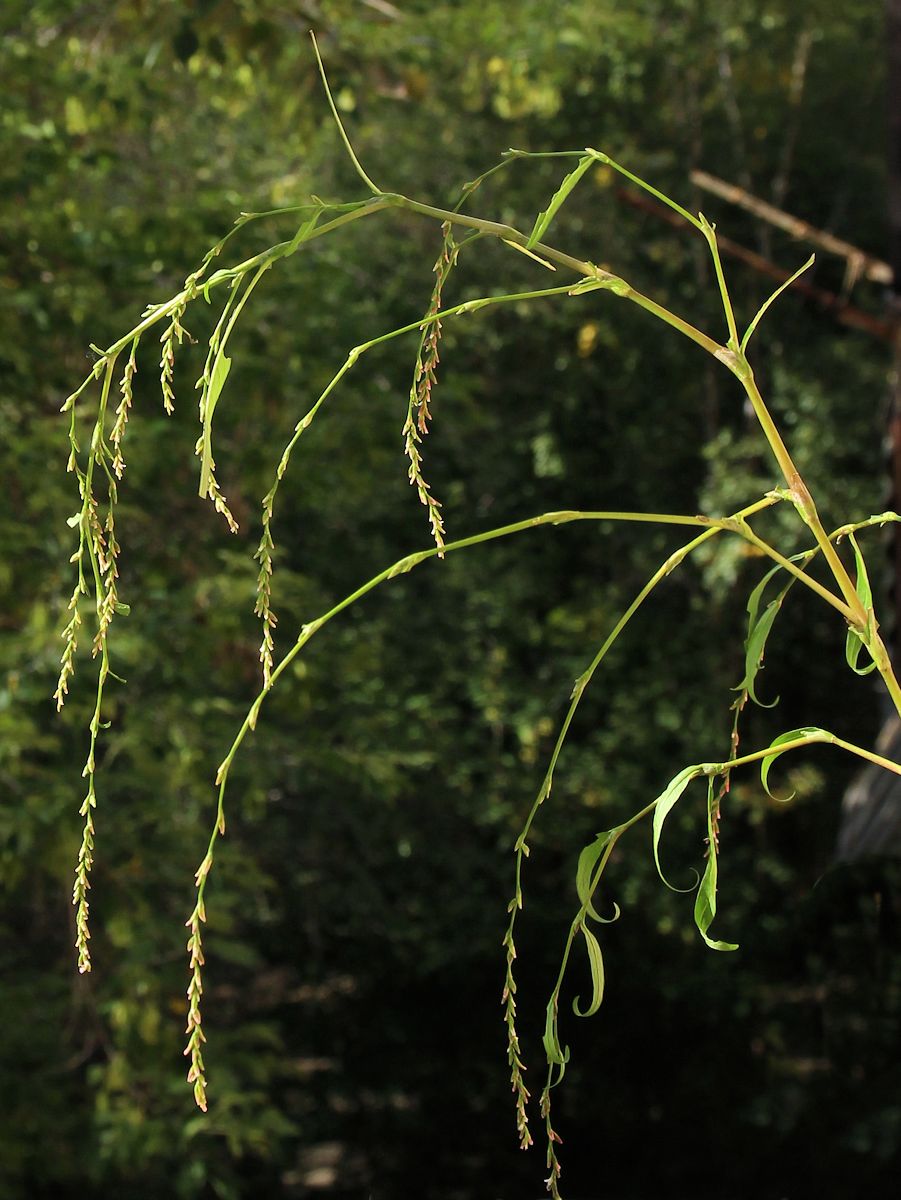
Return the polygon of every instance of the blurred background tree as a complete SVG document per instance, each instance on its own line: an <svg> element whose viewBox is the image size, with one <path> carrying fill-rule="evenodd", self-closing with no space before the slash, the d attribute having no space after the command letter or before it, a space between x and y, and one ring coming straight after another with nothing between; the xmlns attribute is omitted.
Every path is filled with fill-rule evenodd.
<svg viewBox="0 0 901 1200"><path fill-rule="evenodd" d="M220 479L242 528L233 538L195 497L193 389L209 329L188 324L200 347L182 352L173 419L160 410L153 353L141 356L121 516L122 598L133 606L114 639L127 687L112 692L99 799L92 975L75 975L70 897L89 694L87 659L60 720L50 704L70 575L72 488L59 403L85 372L87 347L117 338L148 302L167 298L240 211L361 193L329 122L306 32L316 28L336 94L368 171L383 185L442 205L510 145L535 150L598 146L717 221L722 232L791 270L807 250L692 187L689 171L703 167L882 257L887 243L884 16L871 2L761 0L718 8L696 0L426 3L422 0L6 2L2 19L0 409L7 503L0 507L0 753L4 760L0 1033L0 1198L10 1197L524 1197L541 1192L542 1153L517 1153L499 1003L511 846L540 779L572 681L644 578L678 542L657 531L601 527L543 530L401 578L329 628L274 696L236 775L230 827L211 890L206 1009L213 1104L201 1117L181 1076L185 920L213 806L211 775L256 689L258 629L252 614L259 501L290 430L353 345L422 314L438 247L433 226L396 213L316 244L266 276L237 335L230 388L217 413ZM847 763L813 754L791 765L792 806L764 800L752 777L736 779L722 827L721 922L741 953L710 956L690 928L687 899L664 892L636 839L612 873L625 917L607 934L608 994L599 1018L566 1028L574 1056L559 1102L568 1196L844 1196L883 1191L898 1169L901 1128L896 1076L901 990L897 862L831 863ZM728 511L776 481L732 386L678 340L602 296L555 306L522 305L447 325L426 471L455 536L557 507ZM523 1049L538 1077L543 1009L574 902L574 860L585 841L646 801L684 763L721 756L728 744L730 689L742 675L743 600L762 563L725 545L668 582L588 695L533 842L520 956ZM284 637L387 563L428 543L423 511L406 485L400 438L414 347L393 342L350 377L309 435L279 497L276 602ZM845 521L886 507L881 447L889 347L789 295L760 335L754 363L826 514ZM689 238L626 202L615 179L599 168L558 217L556 243L606 265L717 334L720 321L706 266ZM832 616L795 594L773 638L765 684L783 704L748 721L749 746L804 720L871 740L879 718L869 681L845 681ZM554 162L513 166L477 192L478 212L527 228L560 179ZM539 269L492 246L460 265L447 300L533 283ZM759 273L733 266L736 299L749 316L772 286ZM841 294L843 265L822 257L813 282ZM878 316L885 296L857 282L852 303ZM696 854L698 815L686 806L681 847ZM240 244L250 253L268 243L252 225Z"/></svg>

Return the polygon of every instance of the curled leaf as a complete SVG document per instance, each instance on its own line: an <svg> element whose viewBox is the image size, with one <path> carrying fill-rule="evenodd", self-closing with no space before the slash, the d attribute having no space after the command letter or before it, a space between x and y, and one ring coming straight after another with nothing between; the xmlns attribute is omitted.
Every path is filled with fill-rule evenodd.
<svg viewBox="0 0 901 1200"><path fill-rule="evenodd" d="M781 568L777 567L768 572L752 592L747 602L748 622L748 629L745 641L745 673L741 682L735 690L747 693L753 702L762 707L774 707L778 702L778 697L768 704L760 700L756 692L756 678L762 666L767 640L784 599L791 587L793 580L789 582L767 606L761 615L760 608L764 591L769 581Z"/></svg>
<svg viewBox="0 0 901 1200"><path fill-rule="evenodd" d="M603 1000L604 986L604 967L602 954L599 942L583 920L579 927L584 936L588 952L592 981L592 999L588 1008L582 1012L579 1006L579 999L577 995L573 1002L573 1010L576 1015L582 1017L588 1017L597 1012Z"/></svg>
<svg viewBox="0 0 901 1200"><path fill-rule="evenodd" d="M601 923L609 923L617 919L620 914L619 906L614 903L614 916L610 918L601 917L593 905L592 877L595 867L617 830L609 830L598 835L595 841L584 848L580 854L577 866L576 886L579 899L586 913Z"/></svg>
<svg viewBox="0 0 901 1200"><path fill-rule="evenodd" d="M865 563L853 532L847 535L854 551L856 567L856 577L855 590L867 614L867 635L874 633L874 617L872 603L872 594ZM876 666L876 662L871 660L868 666L861 668L857 666L859 655L865 644L859 630L849 627L846 639L846 660L849 667L857 674L863 676L872 672Z"/></svg>
<svg viewBox="0 0 901 1200"><path fill-rule="evenodd" d="M694 919L700 933L706 944L712 949L720 951L732 951L739 947L735 944L711 939L707 932L716 914L716 898L718 869L715 821L717 799L714 789L714 778L710 777L708 788L707 815L708 841L709 849L706 867L698 889L694 911Z"/></svg>
<svg viewBox="0 0 901 1200"><path fill-rule="evenodd" d="M564 1048L560 1046L557 1029L557 1002L555 993L548 1003L546 1015L546 1024L543 1037L543 1041L547 1062L561 1067L561 1079L563 1069L569 1058L569 1048Z"/></svg>
<svg viewBox="0 0 901 1200"><path fill-rule="evenodd" d="M669 813L680 798L691 781L703 772L703 766L693 765L685 768L670 781L655 802L653 821L653 848L656 867L661 879L667 887L674 891L681 892L693 890L694 884L689 889L680 889L669 883L662 871L659 858L659 843L663 825Z"/></svg>
<svg viewBox="0 0 901 1200"><path fill-rule="evenodd" d="M768 785L769 772L773 762L783 752L787 744L803 739L807 739L812 742L817 741L832 741L833 735L818 727L801 727L783 734L774 739L769 748L773 753L766 754L761 763L761 781L763 786L772 799L787 802L794 798L794 792L786 797L778 797L773 794Z"/></svg>

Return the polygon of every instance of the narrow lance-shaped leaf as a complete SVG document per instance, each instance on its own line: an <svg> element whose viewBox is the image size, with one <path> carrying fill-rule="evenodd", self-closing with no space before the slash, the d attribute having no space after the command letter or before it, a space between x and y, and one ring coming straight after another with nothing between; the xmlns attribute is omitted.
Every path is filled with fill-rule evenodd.
<svg viewBox="0 0 901 1200"><path fill-rule="evenodd" d="M561 1068L561 1079L562 1077L562 1070L569 1058L569 1049L560 1046L557 1030L556 995L551 997L547 1007L545 1031L543 1037L543 1043L548 1064L558 1064Z"/></svg>
<svg viewBox="0 0 901 1200"><path fill-rule="evenodd" d="M690 781L702 773L703 767L696 765L685 768L671 780L664 790L656 800L653 819L653 847L655 862L661 879L672 891L691 891L695 884L686 889L677 888L670 884L662 872L659 856L659 843L663 825L669 813L684 792Z"/></svg>
<svg viewBox="0 0 901 1200"><path fill-rule="evenodd" d="M777 565L768 571L752 591L749 596L746 608L748 615L748 627L749 635L756 622L763 594L769 582L782 568Z"/></svg>
<svg viewBox="0 0 901 1200"><path fill-rule="evenodd" d="M200 497L205 497L209 491L212 455L211 442L211 423L215 408L230 371L231 361L221 350L217 355L212 368L208 388L203 401L203 415L202 452L199 491Z"/></svg>
<svg viewBox="0 0 901 1200"><path fill-rule="evenodd" d="M580 854L577 866L576 886L579 899L587 914L601 923L609 923L617 919L620 914L619 906L614 903L614 915L610 918L604 918L594 909L592 890L592 876L596 865L616 832L616 830L609 830L598 835L596 840L584 848Z"/></svg>
<svg viewBox="0 0 901 1200"><path fill-rule="evenodd" d="M289 252L290 254L307 240L314 230L323 212L323 207L318 207L310 218L300 226L291 241Z"/></svg>
<svg viewBox="0 0 901 1200"><path fill-rule="evenodd" d="M534 245L539 242L556 214L575 186L595 160L591 154L580 159L578 165L566 175L559 188L552 198L547 209L539 213L528 240L527 249L531 250Z"/></svg>
<svg viewBox="0 0 901 1200"><path fill-rule="evenodd" d="M762 305L750 323L741 341L740 347L742 354L746 349L747 345L761 319L767 310L771 306L781 293L790 287L815 261L815 255L811 254L807 261L777 288Z"/></svg>
<svg viewBox="0 0 901 1200"><path fill-rule="evenodd" d="M768 783L769 772L773 762L783 751L780 747L803 738L808 738L812 741L831 741L834 736L819 727L802 727L785 733L774 739L769 748L773 753L767 754L761 761L761 782L771 799L787 802L794 798L794 792L783 798L775 796L769 788Z"/></svg>
<svg viewBox="0 0 901 1200"><path fill-rule="evenodd" d="M502 239L505 244L543 266L547 269L556 272L556 267L546 259L534 253L526 247L509 239Z"/></svg>
<svg viewBox="0 0 901 1200"><path fill-rule="evenodd" d="M767 639L780 609L785 592L770 602L757 622L746 643L745 650L745 675L737 690L747 693L749 698L760 707L769 708L775 707L779 701L779 695L773 701L768 703L761 700L756 691L756 678L762 668Z"/></svg>
<svg viewBox="0 0 901 1200"><path fill-rule="evenodd" d="M597 1012L603 1000L604 986L604 965L600 945L586 923L582 921L579 927L585 939L588 952L592 981L592 999L588 1008L582 1012L579 1006L579 999L577 995L573 1002L573 1010L576 1015L582 1017L588 1017Z"/></svg>
<svg viewBox="0 0 901 1200"><path fill-rule="evenodd" d="M705 942L710 948L720 951L732 951L738 948L736 944L711 939L707 932L716 914L716 897L718 872L715 821L716 806L718 802L714 787L714 777L710 776L708 784L707 813L708 845L708 855L706 867L698 889L694 911L694 918L698 929Z"/></svg>
<svg viewBox="0 0 901 1200"><path fill-rule="evenodd" d="M868 632L871 631L873 620L872 594L865 563L854 534L850 533L848 537L854 551L856 567L856 581L855 590L867 614ZM857 674L863 676L873 671L876 665L874 661L870 661L869 665L863 668L857 666L859 655L864 644L858 631L849 627L846 640L846 660L849 667Z"/></svg>
<svg viewBox="0 0 901 1200"><path fill-rule="evenodd" d="M762 707L774 707L778 702L778 697L768 704L760 700L756 693L756 678L762 666L767 640L784 599L793 582L789 582L767 606L763 613L759 612L763 593L769 581L781 568L777 567L767 573L750 595L747 606L748 618L748 630L745 642L745 676L735 690L746 692L753 702Z"/></svg>

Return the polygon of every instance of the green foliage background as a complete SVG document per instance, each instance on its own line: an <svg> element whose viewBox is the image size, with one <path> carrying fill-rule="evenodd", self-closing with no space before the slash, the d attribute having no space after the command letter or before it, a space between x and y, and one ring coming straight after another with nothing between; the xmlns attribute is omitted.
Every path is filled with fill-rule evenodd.
<svg viewBox="0 0 901 1200"><path fill-rule="evenodd" d="M187 321L200 346L178 361L175 417L161 413L152 353L140 359L120 522L123 600L113 651L129 686L113 691L100 783L91 976L75 975L70 897L90 690L86 657L61 719L51 709L75 501L59 404L85 372L87 343L109 344L149 302L167 298L239 211L361 193L327 116L305 30L314 25L360 156L379 184L440 204L511 145L533 150L597 145L697 209L687 173L698 165L766 194L791 149L785 207L879 255L886 242L882 13L870 2L760 0L716 7L695 0L433 3L124 0L109 4L10 0L4 5L0 129L0 424L6 503L0 506L0 745L6 794L1 814L0 1197L526 1197L541 1191L542 1151L516 1152L499 1002L512 844L539 782L570 687L623 607L678 540L656 530L590 527L543 530L403 576L328 628L273 697L235 775L230 824L210 890L206 1015L213 1105L200 1116L181 1077L185 918L213 809L212 774L258 685L253 592L258 505L290 430L354 344L420 315L429 297L437 229L395 213L317 243L267 275L234 339L234 368L217 415L219 476L242 530L234 539L196 498L193 393L209 328ZM792 766L796 802L782 809L740 777L724 814L719 921L740 954L709 955L691 930L689 901L661 890L640 837L627 840L611 877L625 916L606 936L608 994L598 1018L566 1028L574 1057L558 1102L568 1196L842 1196L879 1192L898 1169L901 1113L896 1081L901 985L897 864L830 865L847 764L823 751ZM728 377L711 372L694 350L607 297L475 314L446 328L426 470L455 536L558 507L728 511L776 482ZM574 860L588 839L649 800L680 766L726 752L731 687L742 675L743 602L762 565L727 546L673 577L610 660L584 705L532 843L520 951L521 1027L537 1084L544 1005L575 899ZM400 439L414 346L395 343L360 364L310 431L280 494L275 602L283 638L395 558L428 544L424 513L406 484ZM851 520L886 507L880 440L888 352L788 296L758 334L756 367L828 520ZM564 207L554 236L719 334L710 281L689 240L621 202L614 180L598 170ZM747 745L806 721L866 743L878 722L869 682L844 680L841 632L832 615L795 593L773 638L764 684L783 706L747 724ZM475 194L478 213L528 228L560 179L553 164L515 166ZM454 275L452 299L546 283L535 265L489 245ZM702 201L723 231L793 269L807 253L733 211ZM704 830L700 794L669 847L675 869L697 857ZM804 31L813 36L805 92L791 107L791 64ZM735 266L732 286L749 317L768 285ZM816 282L840 288L840 268L822 261ZM859 285L854 302L878 312L883 298ZM251 225L240 247L259 250L268 234Z"/></svg>

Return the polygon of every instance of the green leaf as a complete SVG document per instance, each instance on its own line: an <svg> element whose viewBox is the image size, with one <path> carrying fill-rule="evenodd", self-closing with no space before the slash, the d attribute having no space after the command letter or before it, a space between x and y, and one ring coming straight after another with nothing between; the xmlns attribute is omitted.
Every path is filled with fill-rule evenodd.
<svg viewBox="0 0 901 1200"><path fill-rule="evenodd" d="M733 951L739 947L735 944L711 939L707 932L716 914L716 898L718 867L714 822L714 814L717 801L714 790L714 780L711 776L708 785L707 820L708 832L708 855L706 869L699 885L694 911L694 918L698 929L706 944L712 949L720 951Z"/></svg>
<svg viewBox="0 0 901 1200"><path fill-rule="evenodd" d="M748 632L749 636L757 621L757 616L764 591L771 578L783 568L777 565L768 571L761 580L750 593L746 607L748 615Z"/></svg>
<svg viewBox="0 0 901 1200"><path fill-rule="evenodd" d="M774 707L778 702L778 697L769 704L762 702L756 694L756 677L762 666L767 639L786 595L794 581L789 582L777 596L767 606L762 615L759 614L763 593L769 581L781 568L777 567L769 571L754 589L749 597L747 605L748 619L748 630L745 641L745 676L735 691L746 691L751 700L761 707Z"/></svg>
<svg viewBox="0 0 901 1200"><path fill-rule="evenodd" d="M547 209L539 213L526 245L527 249L531 250L534 245L539 242L556 214L575 186L595 160L593 155L588 155L580 159L576 167L566 175L557 191L552 198Z"/></svg>
<svg viewBox="0 0 901 1200"><path fill-rule="evenodd" d="M855 590L867 614L867 629L869 635L873 632L873 619L872 594L865 563L854 534L850 533L848 538L854 550L856 566L856 579ZM857 664L860 652L864 647L864 642L859 632L855 629L849 627L846 639L846 660L849 667L857 674L863 676L867 675L875 669L876 664L873 660L865 668L859 668Z"/></svg>
<svg viewBox="0 0 901 1200"><path fill-rule="evenodd" d="M290 254L306 241L314 231L324 209L320 207L316 209L311 217L304 223L300 227L292 239L290 245L288 252Z"/></svg>
<svg viewBox="0 0 901 1200"><path fill-rule="evenodd" d="M594 935L583 920L579 926L585 938L591 970L592 982L592 998L591 1003L585 1011L580 1010L578 995L573 1002L573 1010L576 1015L582 1017L588 1017L597 1012L603 1000L604 986L604 967L601 949Z"/></svg>
<svg viewBox="0 0 901 1200"><path fill-rule="evenodd" d="M549 1001L547 1006L545 1031L542 1039L548 1064L558 1064L562 1069L568 1061L570 1053L568 1047L564 1049L560 1046L557 1029L556 1006L556 994Z"/></svg>
<svg viewBox="0 0 901 1200"><path fill-rule="evenodd" d="M819 727L801 727L783 734L774 739L769 748L774 752L764 757L761 764L761 782L771 799L787 802L794 798L794 792L783 798L775 796L769 789L768 780L769 772L773 762L784 751L777 748L801 738L810 738L816 741L831 741L834 736Z"/></svg>
<svg viewBox="0 0 901 1200"><path fill-rule="evenodd" d="M747 345L759 322L767 310L779 296L782 292L789 288L815 261L815 255L811 254L807 261L779 286L762 305L750 323L741 341L740 347L742 354L746 349Z"/></svg>
<svg viewBox="0 0 901 1200"><path fill-rule="evenodd" d="M857 664L860 652L864 647L860 636L856 630L849 628L846 637L846 661L849 667L858 675L865 676L871 673L876 668L876 663L872 660L867 667L859 668Z"/></svg>
<svg viewBox="0 0 901 1200"><path fill-rule="evenodd" d="M204 403L204 419L208 422L211 418L229 373L232 361L221 350L215 360L212 368L210 381Z"/></svg>
<svg viewBox="0 0 901 1200"><path fill-rule="evenodd" d="M203 417L202 450L199 495L204 498L209 492L212 459L211 438L211 424L214 411L230 370L231 360L221 350L217 355L213 365L209 384L201 402Z"/></svg>
<svg viewBox="0 0 901 1200"><path fill-rule="evenodd" d="M609 830L598 835L596 840L584 848L580 854L577 866L576 886L579 899L587 914L601 923L610 923L618 918L620 914L619 906L614 903L614 916L610 918L603 918L593 906L591 881L595 866L617 830Z"/></svg>
<svg viewBox="0 0 901 1200"><path fill-rule="evenodd" d="M704 771L700 765L693 765L685 768L671 780L655 802L653 821L653 847L656 866L661 879L667 887L674 891L680 892L691 891L695 884L685 890L672 886L663 874L659 858L659 841L664 823L669 813L692 780Z"/></svg>

